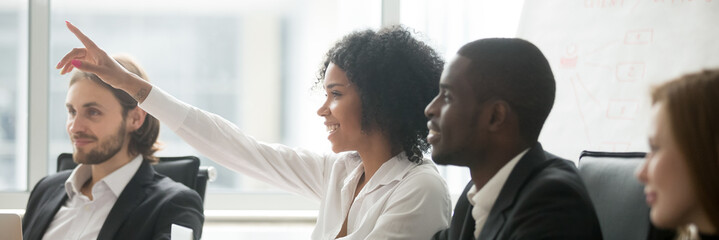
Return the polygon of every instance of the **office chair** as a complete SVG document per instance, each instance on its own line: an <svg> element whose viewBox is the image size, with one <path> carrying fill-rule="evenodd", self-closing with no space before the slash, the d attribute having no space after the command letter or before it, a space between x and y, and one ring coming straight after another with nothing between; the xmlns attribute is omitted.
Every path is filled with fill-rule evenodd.
<svg viewBox="0 0 719 240"><path fill-rule="evenodd" d="M216 177L216 170L210 166L199 166L200 162L199 158L192 156L183 156L179 157L158 157L159 160L157 164L153 165L155 171L170 178L175 181L181 183L194 190L199 194L204 202L207 183L209 181L213 181ZM73 169L78 165L73 160L72 153L61 153L57 159L57 172L64 170Z"/></svg>
<svg viewBox="0 0 719 240"><path fill-rule="evenodd" d="M634 175L635 170L643 163L646 154L642 152L603 152L583 151L580 156L579 163L579 173L586 186L596 211L604 239L639 239L658 240L675 239L675 230L660 229L654 226L649 219L650 210L645 201L645 196L643 192L643 184L638 181Z"/></svg>
<svg viewBox="0 0 719 240"><path fill-rule="evenodd" d="M643 193L643 186L634 176L635 169L644 161L645 152L601 152L583 151L578 162L579 173L586 186L596 211L604 239L647 239L650 233L649 208L645 202L645 197Z"/></svg>

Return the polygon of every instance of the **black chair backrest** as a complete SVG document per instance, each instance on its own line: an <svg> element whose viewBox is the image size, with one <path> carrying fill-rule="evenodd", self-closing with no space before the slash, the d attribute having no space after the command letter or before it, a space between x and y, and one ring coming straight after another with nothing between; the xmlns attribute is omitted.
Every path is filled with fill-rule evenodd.
<svg viewBox="0 0 719 240"><path fill-rule="evenodd" d="M635 169L643 162L645 152L601 152L583 151L578 162L579 173L586 186L598 216L604 239L646 239L650 233L649 208L645 202L645 197L643 193L643 186L634 176Z"/></svg>
<svg viewBox="0 0 719 240"><path fill-rule="evenodd" d="M181 183L194 190L199 194L204 201L206 186L209 179L208 167L200 167L200 159L194 156L181 156L179 157L159 157L159 162L153 166L156 172L166 176L175 181ZM73 169L77 166L73 159L72 154L68 153L63 153L58 156L57 163L57 171Z"/></svg>

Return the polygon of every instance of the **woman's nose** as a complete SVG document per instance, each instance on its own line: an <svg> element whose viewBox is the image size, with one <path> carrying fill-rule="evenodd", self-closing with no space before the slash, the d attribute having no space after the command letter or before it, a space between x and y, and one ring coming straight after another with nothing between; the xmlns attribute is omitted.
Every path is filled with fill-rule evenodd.
<svg viewBox="0 0 719 240"><path fill-rule="evenodd" d="M329 115L329 108L327 106L327 102L324 102L317 111L317 114L322 117Z"/></svg>

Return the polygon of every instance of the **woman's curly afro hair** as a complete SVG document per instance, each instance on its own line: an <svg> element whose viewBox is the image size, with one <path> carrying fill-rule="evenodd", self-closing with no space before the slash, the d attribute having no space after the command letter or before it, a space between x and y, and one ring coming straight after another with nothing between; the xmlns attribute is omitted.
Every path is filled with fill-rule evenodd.
<svg viewBox="0 0 719 240"><path fill-rule="evenodd" d="M346 72L348 79L357 86L362 103L361 125L364 132L379 131L388 136L394 151L402 149L412 162L418 163L422 162L422 153L427 151L429 147L426 138L428 131L424 112L425 106L438 94L438 84L444 64L443 60L431 47L415 38L410 30L400 26L384 27L378 31L366 30L351 33L340 40L328 51L319 70L315 87L321 88L328 64L333 63Z"/></svg>

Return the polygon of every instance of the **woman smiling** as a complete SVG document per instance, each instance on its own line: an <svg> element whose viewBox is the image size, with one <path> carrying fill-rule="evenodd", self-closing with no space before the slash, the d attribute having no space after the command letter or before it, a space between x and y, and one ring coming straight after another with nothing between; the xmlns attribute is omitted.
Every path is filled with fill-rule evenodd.
<svg viewBox="0 0 719 240"><path fill-rule="evenodd" d="M397 27L384 28L377 32L369 30L348 34L329 50L319 72L319 78L316 84L325 90L327 97L316 113L324 118L333 153L323 154L276 144L269 144L257 141L223 118L184 103L126 71L78 29L68 23L68 27L86 47L74 49L63 58L57 66L65 73L75 68L96 74L111 86L124 90L136 98L142 108L165 124L198 151L212 160L233 170L285 189L321 201L317 224L312 234L312 239L428 239L436 232L447 227L449 223L451 204L446 185L432 162L421 154L429 148L425 138L427 131L423 109L438 92L436 84L441 74L443 62L434 50L414 38L408 30Z"/></svg>

